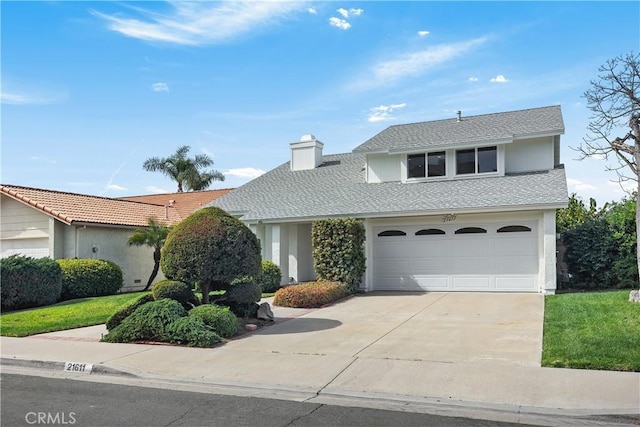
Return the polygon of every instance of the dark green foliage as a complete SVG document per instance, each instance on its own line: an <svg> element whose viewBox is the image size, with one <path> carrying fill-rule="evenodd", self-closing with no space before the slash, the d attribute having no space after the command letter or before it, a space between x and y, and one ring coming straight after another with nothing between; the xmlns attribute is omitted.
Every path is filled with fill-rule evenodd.
<svg viewBox="0 0 640 427"><path fill-rule="evenodd" d="M262 271L260 275L254 280L260 287L263 293L269 293L277 291L280 287L281 282L282 278L282 274L280 268L276 264L272 262L267 260L262 260Z"/></svg>
<svg viewBox="0 0 640 427"><path fill-rule="evenodd" d="M116 293L123 287L123 276L122 271L118 265L110 261L95 259L58 259L57 261L62 270L62 283L61 300L89 297L111 295Z"/></svg>
<svg viewBox="0 0 640 427"><path fill-rule="evenodd" d="M116 312L107 320L106 325L107 329L110 330L114 329L117 326L122 323L122 321L133 313L136 309L145 304L154 300L153 294L146 294L131 302Z"/></svg>
<svg viewBox="0 0 640 427"><path fill-rule="evenodd" d="M59 265L53 260L49 258L41 258L37 259L20 255L13 255L1 260L0 277L1 289L1 310L26 308L56 303L60 296L62 284L62 272Z"/></svg>
<svg viewBox="0 0 640 427"><path fill-rule="evenodd" d="M562 233L562 239L566 246L565 260L572 278L569 283L560 285L567 287L591 289L637 287L638 283L638 273L636 253L636 246L635 201L626 199L620 202L607 204L592 218Z"/></svg>
<svg viewBox="0 0 640 427"><path fill-rule="evenodd" d="M199 318L216 333L223 337L228 338L232 336L236 333L239 326L239 321L235 314L227 307L223 307L216 305L206 304L194 308L189 311L189 316Z"/></svg>
<svg viewBox="0 0 640 427"><path fill-rule="evenodd" d="M153 285L152 290L152 295L155 300L166 298L177 300L184 308L189 309L199 304L198 303L197 299L190 285L179 281L163 280Z"/></svg>
<svg viewBox="0 0 640 427"><path fill-rule="evenodd" d="M261 266L260 244L255 235L240 221L219 208L209 207L199 210L175 226L169 234L162 249L161 264L162 271L167 278L192 284L198 282L203 295L203 303L208 303L209 291L226 289L236 277L250 276L254 277L259 274Z"/></svg>
<svg viewBox="0 0 640 427"><path fill-rule="evenodd" d="M178 319L187 315L186 310L177 301L170 299L161 299L161 300L149 302L139 307L129 316L125 318L122 322L103 337L103 341L108 342L117 342L122 343L147 340L150 341L166 341L166 329L169 324Z"/></svg>
<svg viewBox="0 0 640 427"><path fill-rule="evenodd" d="M319 220L312 222L312 240L314 267L319 279L342 282L353 292L357 290L366 268L364 252L365 230L361 221L351 218L340 218L336 219Z"/></svg>
<svg viewBox="0 0 640 427"><path fill-rule="evenodd" d="M185 344L191 347L210 347L215 344L222 341L222 338L216 333L199 318L192 316L185 316L177 319L170 323L166 328L164 340L176 344Z"/></svg>
<svg viewBox="0 0 640 427"><path fill-rule="evenodd" d="M312 282L298 285L294 285L283 288L276 292L273 303L277 306L300 308L313 308L322 306L345 297L351 293L349 289L341 283L333 282Z"/></svg>
<svg viewBox="0 0 640 427"><path fill-rule="evenodd" d="M558 209L556 213L556 229L558 233L562 233L571 230L587 221L594 219L598 216L598 212L595 199L591 198L589 202L589 208L586 207L583 200L574 193L569 197L568 207L563 209Z"/></svg>
<svg viewBox="0 0 640 427"><path fill-rule="evenodd" d="M261 290L260 286L255 283L251 282L243 282L232 285L227 291L225 295L227 301L231 302L240 303L247 303L256 302L260 301L261 297Z"/></svg>

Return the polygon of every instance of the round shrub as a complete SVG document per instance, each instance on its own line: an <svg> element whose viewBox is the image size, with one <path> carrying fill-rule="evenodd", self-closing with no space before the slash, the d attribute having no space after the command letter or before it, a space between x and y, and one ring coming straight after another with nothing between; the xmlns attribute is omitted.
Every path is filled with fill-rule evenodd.
<svg viewBox="0 0 640 427"><path fill-rule="evenodd" d="M181 344L185 344L192 347L210 347L215 344L222 341L222 338L216 333L200 319L196 317L189 316L178 318L167 326L165 334L165 340L172 343Z"/></svg>
<svg viewBox="0 0 640 427"><path fill-rule="evenodd" d="M290 286L281 289L277 291L274 297L273 304L277 306L300 308L314 308L319 307L343 298L351 294L350 290L346 286L336 282L312 282L303 284Z"/></svg>
<svg viewBox="0 0 640 427"><path fill-rule="evenodd" d="M232 336L236 333L239 326L239 321L235 314L227 307L223 307L216 305L207 304L196 307L189 311L189 316L201 319L205 324L209 326L218 334L223 337L228 338Z"/></svg>
<svg viewBox="0 0 640 427"><path fill-rule="evenodd" d="M267 260L262 260L262 270L261 274L257 277L256 282L261 288L262 292L269 293L277 291L280 287L281 282L282 278L282 273L280 268L276 264L272 262Z"/></svg>
<svg viewBox="0 0 640 427"><path fill-rule="evenodd" d="M62 284L62 272L60 266L53 260L49 258L41 258L37 259L20 255L13 255L1 260L0 276L1 306L2 310L26 308L56 303L60 296Z"/></svg>
<svg viewBox="0 0 640 427"><path fill-rule="evenodd" d="M103 341L124 343L143 340L156 341L166 341L166 329L169 324L178 319L187 315L186 310L177 301L165 298L157 301L149 302L139 307L129 316L125 318L122 322L103 337Z"/></svg>
<svg viewBox="0 0 640 427"><path fill-rule="evenodd" d="M260 271L261 256L260 244L254 233L240 221L219 208L209 207L197 211L172 228L162 249L161 260L161 267L165 277L190 283L198 283L203 294L202 303L209 303L209 291L225 289L235 278L245 276L257 276Z"/></svg>
<svg viewBox="0 0 640 427"><path fill-rule="evenodd" d="M261 297L261 290L260 286L253 282L244 282L242 283L238 283L231 286L230 287L225 294L226 300L230 302L239 303L247 303L256 302L260 301Z"/></svg>
<svg viewBox="0 0 640 427"><path fill-rule="evenodd" d="M62 270L62 283L61 300L89 297L102 296L115 294L123 287L123 276L122 271L118 265L111 261L95 259L58 259L57 261Z"/></svg>
<svg viewBox="0 0 640 427"><path fill-rule="evenodd" d="M159 300L165 298L176 300L184 307L188 309L198 304L197 300L190 285L180 281L162 280L153 285L151 292L155 300Z"/></svg>
<svg viewBox="0 0 640 427"><path fill-rule="evenodd" d="M117 326L122 323L122 321L133 313L136 309L145 304L154 300L153 294L147 294L141 296L135 300L128 303L122 308L116 312L107 320L106 325L107 329L110 330L114 329Z"/></svg>

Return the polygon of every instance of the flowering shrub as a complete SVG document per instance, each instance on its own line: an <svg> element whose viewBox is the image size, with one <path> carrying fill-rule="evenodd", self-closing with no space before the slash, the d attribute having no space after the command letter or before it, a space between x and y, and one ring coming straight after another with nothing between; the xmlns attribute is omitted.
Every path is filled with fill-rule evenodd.
<svg viewBox="0 0 640 427"><path fill-rule="evenodd" d="M278 290L275 294L273 305L280 306L298 308L313 308L322 306L348 296L351 293L347 287L337 282L312 282L303 284L290 286Z"/></svg>

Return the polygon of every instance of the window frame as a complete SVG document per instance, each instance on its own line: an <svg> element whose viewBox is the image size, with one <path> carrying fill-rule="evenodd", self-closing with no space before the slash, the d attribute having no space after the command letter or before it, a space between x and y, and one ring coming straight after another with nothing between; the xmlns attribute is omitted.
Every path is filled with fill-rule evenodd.
<svg viewBox="0 0 640 427"><path fill-rule="evenodd" d="M436 151L426 151L418 153L406 154L406 180L409 181L432 180L439 180L448 178L447 171L448 155L447 150L440 150ZM438 175L431 175L429 164L429 158L434 156L440 156L443 161L442 170L443 168L443 173ZM411 175L412 168L410 166L411 159L418 159L422 158L421 166L423 174L419 175ZM434 169L439 167L435 166Z"/></svg>
<svg viewBox="0 0 640 427"><path fill-rule="evenodd" d="M483 146L470 148L458 149L454 150L455 174L456 177L466 177L478 175L494 175L499 174L500 169L499 160L499 150L498 145L491 145L489 146ZM494 154L493 162L495 165L495 170L484 172L480 172L479 152L489 151L492 150ZM473 151L474 157L474 172L460 172L460 164L458 158L459 153L468 153Z"/></svg>

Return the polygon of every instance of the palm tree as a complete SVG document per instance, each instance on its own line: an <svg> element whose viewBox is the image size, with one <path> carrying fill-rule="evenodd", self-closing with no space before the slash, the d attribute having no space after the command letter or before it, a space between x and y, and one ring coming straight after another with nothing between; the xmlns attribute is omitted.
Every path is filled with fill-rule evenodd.
<svg viewBox="0 0 640 427"><path fill-rule="evenodd" d="M187 146L180 146L174 154L167 158L151 157L144 162L143 168L148 171L158 171L168 176L178 184L177 192L203 190L209 187L213 181L224 181L225 177L221 172L213 170L211 171L201 171L201 169L214 165L212 159L205 154L198 154L192 158L186 157L191 147Z"/></svg>
<svg viewBox="0 0 640 427"><path fill-rule="evenodd" d="M161 225L156 218L152 217L148 219L148 226L144 228L139 228L129 237L128 242L129 245L141 246L145 245L153 248L154 267L146 285L144 291L148 290L156 277L160 267L161 251L167 236L170 230L170 227Z"/></svg>

